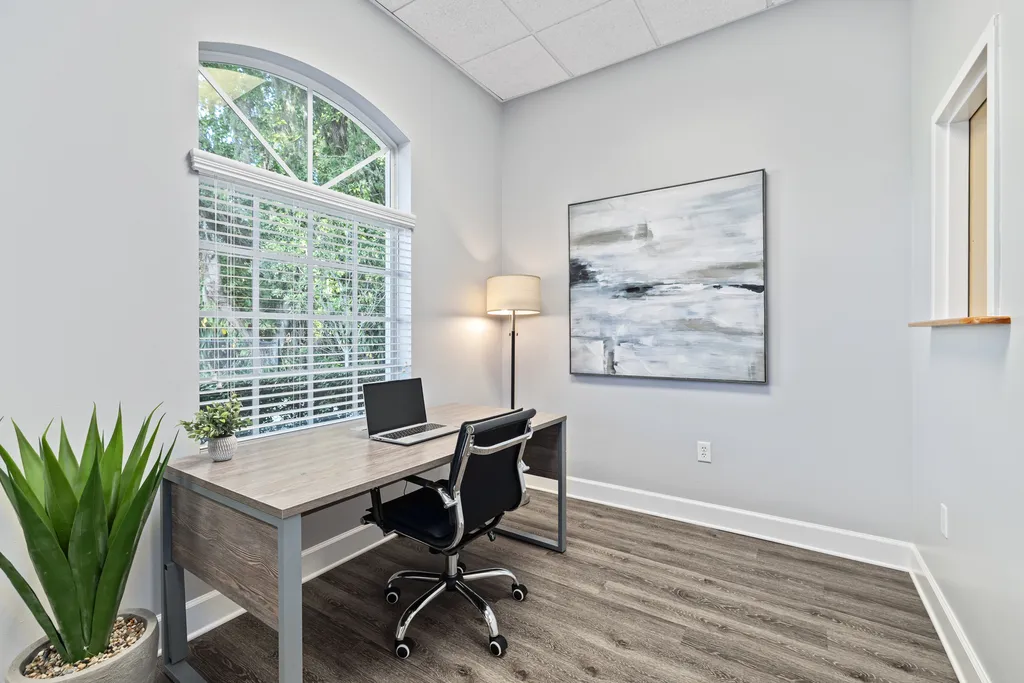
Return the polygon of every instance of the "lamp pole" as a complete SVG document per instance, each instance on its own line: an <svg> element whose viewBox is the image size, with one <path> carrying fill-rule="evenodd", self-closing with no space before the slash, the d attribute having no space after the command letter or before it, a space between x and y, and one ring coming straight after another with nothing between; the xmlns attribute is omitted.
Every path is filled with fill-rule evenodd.
<svg viewBox="0 0 1024 683"><path fill-rule="evenodd" d="M510 404L512 409L516 409L516 348L518 333L518 314L539 314L541 309L540 290L540 278L532 275L499 275L488 278L486 293L486 309L488 314L505 317L511 317L510 330L511 343L510 374Z"/></svg>
<svg viewBox="0 0 1024 683"><path fill-rule="evenodd" d="M516 311L513 309L511 316L511 370L510 374L511 384L511 408L515 409L515 395L516 373L515 363L516 361L516 339L517 335L516 322Z"/></svg>

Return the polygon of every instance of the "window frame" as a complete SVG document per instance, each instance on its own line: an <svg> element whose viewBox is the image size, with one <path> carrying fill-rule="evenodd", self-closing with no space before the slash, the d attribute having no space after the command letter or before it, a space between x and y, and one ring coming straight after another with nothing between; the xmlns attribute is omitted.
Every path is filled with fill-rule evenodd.
<svg viewBox="0 0 1024 683"><path fill-rule="evenodd" d="M999 15L994 15L967 57L932 116L932 317L936 320L962 318L969 315L978 317L997 316L1000 312L1000 127ZM987 102L987 190L985 299L986 310L982 312L970 311L969 293L970 289L970 120L983 102Z"/></svg>
<svg viewBox="0 0 1024 683"><path fill-rule="evenodd" d="M317 80L295 70L268 60L239 52L210 48L200 48L197 64L200 70L205 70L203 62L218 62L260 70L305 89L307 93L307 164L312 165L312 139L311 130L313 113L312 100L314 93L337 108L386 151L385 192L384 206L395 207L394 178L394 161L400 146L387 132L346 98ZM306 182L317 187L329 187L295 179L299 182ZM313 176L307 167L307 178Z"/></svg>
<svg viewBox="0 0 1024 683"><path fill-rule="evenodd" d="M208 180L220 180L244 187L256 194L290 201L344 218L392 230L409 230L410 242L407 253L411 258L411 234L415 226L415 215L395 208L396 200L408 205L408 187L403 187L400 196L395 191L396 165L408 163L408 140L376 108L363 101L374 114L368 115L352 101L358 97L343 97L336 89L285 64L252 55L263 51L238 46L238 50L201 48L196 66L204 70L203 62L218 62L260 70L305 89L307 93L307 132L312 125L313 115L312 99L316 95L338 109L376 142L385 153L385 204L378 204L331 189L331 185L322 185L254 166L196 148L189 153L191 171ZM260 438L290 431L319 427L359 418L361 410L356 402L358 415L324 423L303 424L261 434L257 420L249 439ZM394 288L400 278L387 278L387 306L396 306L401 295ZM410 307L407 327L409 335L407 357L396 356L394 361L404 361L411 372L412 355L411 340L412 317ZM312 164L312 134L307 134L307 178L311 177L308 166ZM350 370L357 391L362 368L355 364ZM251 413L254 418L261 414L254 390ZM317 316L312 309L303 314L311 321ZM282 57L280 61L302 66L292 60ZM197 309L199 316L209 315L208 311ZM353 322L359 314L353 311ZM389 360L388 367L397 363ZM254 382L260 377L254 373Z"/></svg>

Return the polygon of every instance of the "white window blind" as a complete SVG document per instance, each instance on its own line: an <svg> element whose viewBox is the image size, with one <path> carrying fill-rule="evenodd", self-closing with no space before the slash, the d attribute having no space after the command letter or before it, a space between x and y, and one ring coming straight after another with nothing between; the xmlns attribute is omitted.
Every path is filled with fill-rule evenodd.
<svg viewBox="0 0 1024 683"><path fill-rule="evenodd" d="M348 198L319 202L310 190L266 186L259 169L238 170L232 162L194 151L193 166L199 173L199 383L201 405L223 400L236 393L254 421L253 428L240 436L258 436L362 415L362 383L409 377L411 361L411 216Z"/></svg>

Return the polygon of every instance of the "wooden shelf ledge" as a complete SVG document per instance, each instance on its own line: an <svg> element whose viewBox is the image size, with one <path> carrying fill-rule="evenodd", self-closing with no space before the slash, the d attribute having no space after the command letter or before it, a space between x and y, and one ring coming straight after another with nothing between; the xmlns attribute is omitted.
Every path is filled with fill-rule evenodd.
<svg viewBox="0 0 1024 683"><path fill-rule="evenodd" d="M915 322L909 323L909 327L950 327L980 325L1007 325L1011 324L1011 320L1010 316L972 316L970 317L954 318Z"/></svg>

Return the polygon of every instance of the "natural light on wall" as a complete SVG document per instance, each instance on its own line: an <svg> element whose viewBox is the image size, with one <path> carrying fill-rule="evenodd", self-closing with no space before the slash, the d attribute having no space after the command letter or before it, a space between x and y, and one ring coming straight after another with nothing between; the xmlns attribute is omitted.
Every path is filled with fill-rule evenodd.
<svg viewBox="0 0 1024 683"><path fill-rule="evenodd" d="M255 424L244 436L258 436L362 415L361 384L409 376L411 360L411 215L390 208L391 147L311 83L299 83L251 66L203 61L198 72L198 148L191 153L192 169L199 174L199 400L204 405L237 394Z"/></svg>

